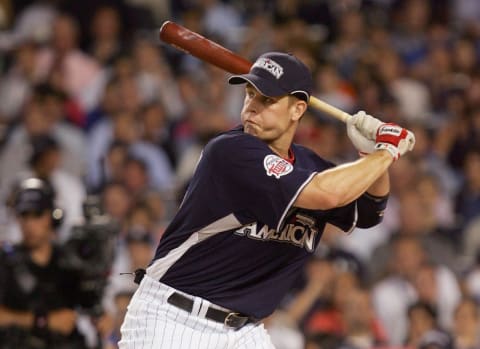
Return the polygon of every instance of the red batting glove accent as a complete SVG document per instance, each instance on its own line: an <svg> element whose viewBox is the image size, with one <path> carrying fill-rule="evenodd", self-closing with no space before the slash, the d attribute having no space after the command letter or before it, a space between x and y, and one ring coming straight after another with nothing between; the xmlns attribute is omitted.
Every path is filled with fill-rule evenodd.
<svg viewBox="0 0 480 349"><path fill-rule="evenodd" d="M393 123L387 123L380 126L377 131L375 150L385 150L389 151L395 161L400 157L400 152L398 148L400 142L406 138L408 134L406 129Z"/></svg>

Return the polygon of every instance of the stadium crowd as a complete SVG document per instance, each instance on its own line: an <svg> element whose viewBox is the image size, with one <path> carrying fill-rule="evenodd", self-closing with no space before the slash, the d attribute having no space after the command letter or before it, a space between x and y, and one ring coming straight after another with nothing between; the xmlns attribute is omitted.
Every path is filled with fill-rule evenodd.
<svg viewBox="0 0 480 349"><path fill-rule="evenodd" d="M164 20L173 20L252 60L262 53L275 50L293 52L314 71L315 96L350 113L364 110L384 121L393 121L414 131L417 142L413 153L397 161L391 169L392 190L383 223L371 229L356 229L348 236L330 227L324 232L319 248L280 309L265 321L277 349L360 348L480 348L480 0L164 0L80 0L0 0L0 247L5 250L22 241L22 226L11 204L20 181L30 177L42 178L54 189L56 205L66 213L54 236L58 244L68 244L76 227L87 224L82 203L96 196L105 215L116 224L114 258L102 296L102 311L94 315L78 309L74 320L91 348L116 349L123 314L136 285L128 274L148 263L167 223L179 204L204 144L214 135L238 124L244 91L226 85L228 74L166 45L158 40L158 29ZM325 158L340 164L358 156L346 134L344 125L313 109L301 121L296 142L306 145ZM5 315L5 295L9 285L0 283L0 319ZM0 320L0 332L13 324Z"/></svg>

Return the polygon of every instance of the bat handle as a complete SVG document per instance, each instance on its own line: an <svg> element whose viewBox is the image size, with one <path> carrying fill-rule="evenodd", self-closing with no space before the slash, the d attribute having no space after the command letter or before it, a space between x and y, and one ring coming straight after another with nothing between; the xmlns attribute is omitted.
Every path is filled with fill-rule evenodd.
<svg viewBox="0 0 480 349"><path fill-rule="evenodd" d="M313 96L310 96L309 106L315 109L323 112L329 115L334 117L340 121L347 123L348 119L352 117L351 115L325 102L324 102Z"/></svg>

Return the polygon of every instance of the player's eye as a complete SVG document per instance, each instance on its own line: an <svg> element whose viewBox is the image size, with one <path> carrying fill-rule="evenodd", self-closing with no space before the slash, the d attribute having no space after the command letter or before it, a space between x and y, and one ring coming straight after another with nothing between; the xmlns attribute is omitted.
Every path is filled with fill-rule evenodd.
<svg viewBox="0 0 480 349"><path fill-rule="evenodd" d="M276 102L275 99L268 97L267 96L264 100L265 104L272 104Z"/></svg>

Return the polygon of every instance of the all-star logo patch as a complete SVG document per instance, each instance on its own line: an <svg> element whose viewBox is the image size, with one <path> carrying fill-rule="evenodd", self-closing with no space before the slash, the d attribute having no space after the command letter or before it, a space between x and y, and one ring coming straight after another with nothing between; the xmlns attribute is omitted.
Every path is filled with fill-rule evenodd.
<svg viewBox="0 0 480 349"><path fill-rule="evenodd" d="M256 67L267 70L270 73L277 79L279 79L283 74L283 68L279 64L272 60L268 58L260 58L254 63L253 67Z"/></svg>
<svg viewBox="0 0 480 349"><path fill-rule="evenodd" d="M275 176L278 180L282 176L289 174L293 169L293 165L276 155L270 154L272 155L267 155L264 159L264 165L266 172L268 176Z"/></svg>

